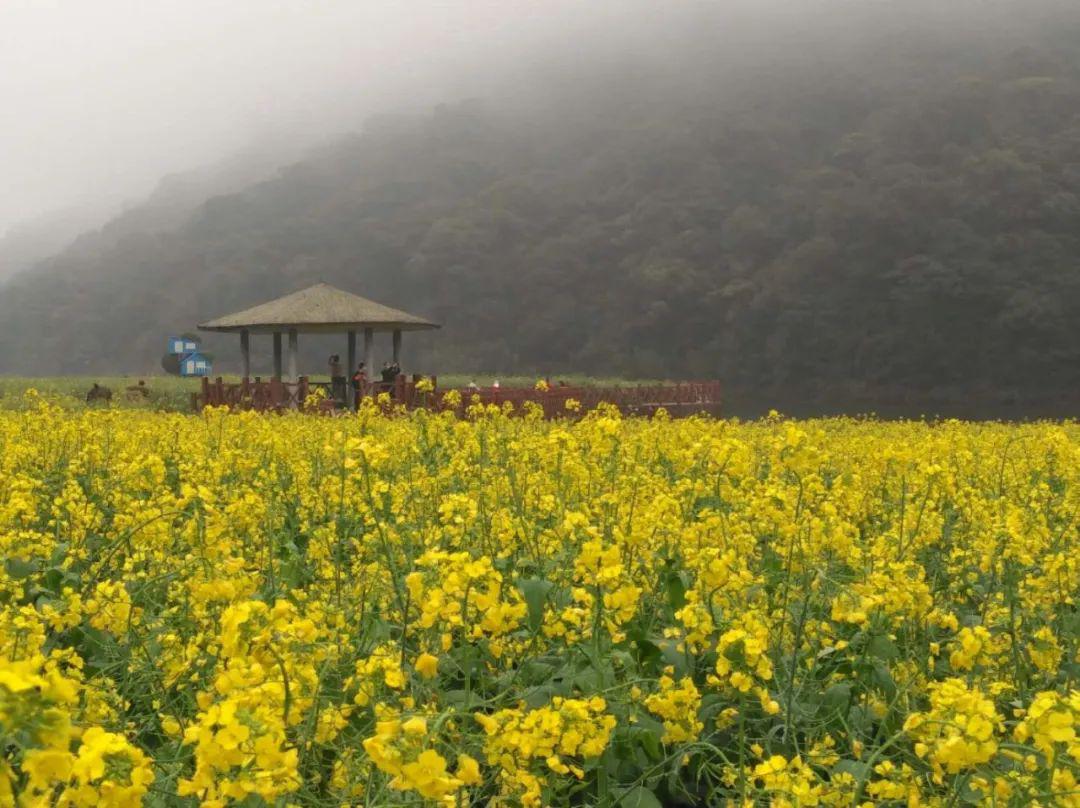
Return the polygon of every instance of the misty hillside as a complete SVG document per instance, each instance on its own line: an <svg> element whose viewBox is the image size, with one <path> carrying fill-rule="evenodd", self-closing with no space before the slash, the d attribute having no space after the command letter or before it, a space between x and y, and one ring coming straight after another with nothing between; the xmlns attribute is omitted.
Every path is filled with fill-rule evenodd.
<svg viewBox="0 0 1080 808"><path fill-rule="evenodd" d="M696 53L675 67L600 72L514 102L451 103L425 115L384 117L237 193L208 198L165 223L139 210L12 281L0 291L0 372L31 374L144 372L157 366L167 333L320 280L437 319L445 329L407 344L410 359L427 371L574 372L647 377L711 377L784 406L799 401L847 401L866 404L1016 403L1047 409L1075 404L1080 382L1080 78L1080 13L1032 34L977 45L946 37L874 43L827 58L768 60L733 71L723 61ZM232 339L209 339L224 371L237 353Z"/></svg>
<svg viewBox="0 0 1080 808"><path fill-rule="evenodd" d="M242 154L199 169L173 173L161 178L147 198L125 205L125 210L112 216L92 207L75 207L42 215L11 227L0 236L0 281L40 264L43 268L49 265L48 259L68 247L67 256L108 249L128 236L174 230L188 220L193 211L210 197L242 189L272 173L280 155L294 151L278 143L264 142L250 148ZM104 226L93 228L92 223L106 221Z"/></svg>
<svg viewBox="0 0 1080 808"><path fill-rule="evenodd" d="M10 227L0 234L0 283L11 276L30 268L61 251L78 235L104 220L105 216L95 216L92 212L68 208L36 217Z"/></svg>

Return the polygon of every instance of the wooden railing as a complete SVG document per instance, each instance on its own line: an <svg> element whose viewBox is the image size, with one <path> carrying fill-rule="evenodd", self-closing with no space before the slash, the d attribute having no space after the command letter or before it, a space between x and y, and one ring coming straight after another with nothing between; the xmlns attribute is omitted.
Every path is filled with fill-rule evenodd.
<svg viewBox="0 0 1080 808"><path fill-rule="evenodd" d="M508 402L517 410L529 401L541 406L547 418L586 412L603 403L614 405L626 415L649 415L662 408L677 416L705 412L718 415L722 397L722 387L719 381L690 381L666 384L613 386L605 387L552 385L546 390L523 388L457 388L463 408L476 401L482 404L500 406ZM432 396L435 408L442 405L447 391L441 390Z"/></svg>
<svg viewBox="0 0 1080 808"><path fill-rule="evenodd" d="M509 404L519 412L528 401L541 407L545 417L570 416L594 409L601 403L611 404L627 415L650 415L662 407L674 416L702 413L719 414L723 390L719 381L696 381L662 384L600 387L551 385L545 390L530 388L472 387L421 391L418 387L421 376L409 378L402 374L393 383L367 382L360 391L361 398L388 394L391 406L402 405L408 409L423 408L437 410L452 408L462 414L469 405L475 403L500 406ZM220 377L215 380L203 379L201 393L192 394L192 405L197 411L206 406L226 406L235 410L278 411L304 408L312 392L321 388L326 393L316 408L319 412L332 413L347 410L347 389L333 388L329 382L311 382L304 376L294 383L273 379L264 382L260 377L227 384Z"/></svg>
<svg viewBox="0 0 1080 808"><path fill-rule="evenodd" d="M245 378L240 383L226 383L219 377L212 381L208 378L203 378L201 392L193 395L196 408L200 409L206 406L225 406L235 410L278 411L300 408L307 399L312 387L307 378L302 376L297 382L286 382L274 377L264 382L259 376L252 379Z"/></svg>
<svg viewBox="0 0 1080 808"><path fill-rule="evenodd" d="M197 411L207 406L226 406L234 410L279 411L306 408L313 393L319 390L324 392L317 407L319 411L332 412L347 408L350 389L347 385L335 385L330 382L312 382L305 375L296 382L289 382L274 378L264 381L261 377L245 378L238 382L225 382L221 376L215 379L203 378L200 392L192 394L192 407ZM409 382L403 374L394 383L366 382L360 390L360 397L375 397L385 392L397 401L413 402L415 384L419 377Z"/></svg>

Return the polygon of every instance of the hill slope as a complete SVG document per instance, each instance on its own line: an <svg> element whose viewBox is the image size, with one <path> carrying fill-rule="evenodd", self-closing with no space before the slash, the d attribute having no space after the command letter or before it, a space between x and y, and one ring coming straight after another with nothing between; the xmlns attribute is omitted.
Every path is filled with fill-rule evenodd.
<svg viewBox="0 0 1080 808"><path fill-rule="evenodd" d="M598 76L552 100L507 106L458 103L415 118L384 118L241 192L208 199L171 230L127 228L119 238L82 240L57 258L7 284L0 297L0 373L69 373L152 368L167 333L320 279L441 321L445 330L408 346L424 369L716 377L784 406L810 402L939 407L979 400L987 413L1012 402L1032 413L1075 407L1080 377L1080 63L1075 12L1038 36L958 50L956 41L896 40L865 62L847 54L730 72L709 57L687 68ZM210 341L230 361L232 342Z"/></svg>

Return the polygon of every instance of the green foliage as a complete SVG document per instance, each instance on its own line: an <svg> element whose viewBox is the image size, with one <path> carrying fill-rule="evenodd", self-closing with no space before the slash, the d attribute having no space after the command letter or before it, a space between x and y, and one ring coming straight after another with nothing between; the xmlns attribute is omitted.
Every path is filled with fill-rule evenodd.
<svg viewBox="0 0 1080 808"><path fill-rule="evenodd" d="M40 397L67 409L79 409L88 406L102 408L110 406L155 410L184 411L190 409L191 395L199 390L200 379L165 376L124 377L120 376L86 377L73 376L48 378L0 377L0 409L32 409ZM101 403L86 404L85 395L95 382L113 391L113 399L108 405ZM140 379L145 380L149 395L144 397L140 394L127 395L127 388L136 385Z"/></svg>

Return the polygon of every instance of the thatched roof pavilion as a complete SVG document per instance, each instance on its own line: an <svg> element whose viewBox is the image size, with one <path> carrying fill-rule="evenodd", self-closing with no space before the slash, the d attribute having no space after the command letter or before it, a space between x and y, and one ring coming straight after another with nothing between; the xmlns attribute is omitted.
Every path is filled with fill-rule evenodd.
<svg viewBox="0 0 1080 808"><path fill-rule="evenodd" d="M293 382L297 379L297 346L299 333L346 333L348 337L347 367L350 373L356 366L356 332L364 332L364 360L370 374L373 335L376 331L393 332L393 359L399 362L402 331L435 329L441 326L423 318L370 300L323 283L319 283L294 293L200 324L199 330L240 333L243 359L243 374L246 379L250 374L250 334L272 334L274 339L274 374L280 380L282 373L282 333L288 334L289 376Z"/></svg>

